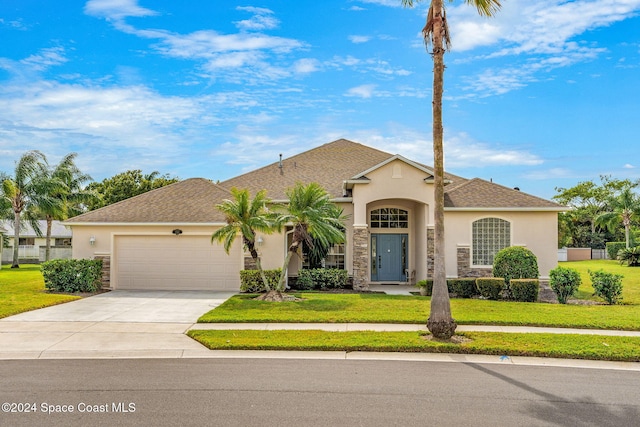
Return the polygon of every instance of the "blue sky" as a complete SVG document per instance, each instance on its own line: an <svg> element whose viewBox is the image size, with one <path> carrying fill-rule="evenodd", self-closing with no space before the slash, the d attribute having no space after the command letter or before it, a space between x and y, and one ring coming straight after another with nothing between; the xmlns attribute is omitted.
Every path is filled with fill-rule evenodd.
<svg viewBox="0 0 640 427"><path fill-rule="evenodd" d="M286 157L342 137L428 164L432 163L431 124L432 63L419 34L424 22L426 2L411 10L400 7L400 0L246 1L93 0L79 1L3 0L0 9L0 170L10 172L20 155L30 149L41 149L53 164L68 152L78 152L77 164L97 181L128 169L156 170L183 178L200 177L221 180L276 161L280 152ZM635 179L640 177L640 0L538 1L506 0L496 18L481 18L473 8L458 0L447 6L453 49L446 54L444 116L446 169L460 176L484 178L549 199L557 186L568 187L603 174Z"/></svg>

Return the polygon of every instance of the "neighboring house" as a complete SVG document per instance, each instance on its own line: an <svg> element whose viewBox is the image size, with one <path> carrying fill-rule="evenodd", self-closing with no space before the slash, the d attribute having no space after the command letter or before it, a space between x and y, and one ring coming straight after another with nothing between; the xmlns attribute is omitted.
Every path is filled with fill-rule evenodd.
<svg viewBox="0 0 640 427"><path fill-rule="evenodd" d="M45 236L47 227L45 219L38 222L42 236L38 236L34 229L28 224L24 224L21 228L19 236L19 262L42 262L45 260L46 238ZM62 259L71 258L72 254L72 232L70 228L64 225L59 221L52 221L51 246L50 259ZM13 222L9 221L3 221L0 225L6 229L5 235L9 243L9 247L2 250L2 263L11 263L13 258L14 236L14 231Z"/></svg>
<svg viewBox="0 0 640 427"><path fill-rule="evenodd" d="M1 255L4 246L4 235L6 234L7 230L0 225L0 253ZM2 262L0 262L0 270L2 267ZM0 257L1 259L1 256Z"/></svg>
<svg viewBox="0 0 640 427"><path fill-rule="evenodd" d="M248 188L252 195L264 188L273 201L286 201L285 191L297 182L316 182L323 186L348 217L345 244L334 246L324 266L345 268L353 278L354 289L364 290L372 283L406 283L430 277L433 273L434 223L433 171L429 167L400 156L341 139L217 184L202 178L188 179L67 220L74 233L73 258L103 257L112 288L129 289L239 289L239 271L249 265L250 258L242 252L239 238L227 256L220 245L211 243L211 234L224 224L225 217L213 206L231 197L229 191L232 187ZM448 277L490 276L494 254L500 249L514 245L526 246L537 255L541 277L546 278L557 263L557 213L566 209L555 203L480 179L469 179L447 174L445 193L446 271ZM279 268L283 263L291 233L290 226L280 234L258 236L258 246L264 268ZM293 256L287 275L295 277L300 268L304 268L304 260Z"/></svg>

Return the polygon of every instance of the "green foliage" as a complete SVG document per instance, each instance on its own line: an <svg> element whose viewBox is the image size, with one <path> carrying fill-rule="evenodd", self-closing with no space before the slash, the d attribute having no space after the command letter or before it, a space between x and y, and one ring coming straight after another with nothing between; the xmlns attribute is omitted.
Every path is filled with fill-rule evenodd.
<svg viewBox="0 0 640 427"><path fill-rule="evenodd" d="M622 300L622 281L623 275L606 272L602 270L593 271L589 270L589 274L591 278L592 284L596 295L604 299L609 304L616 304Z"/></svg>
<svg viewBox="0 0 640 427"><path fill-rule="evenodd" d="M478 295L478 291L476 287L476 278L459 278L457 279L448 279L447 282L448 288L450 293L455 293L457 297L462 298L470 298L474 296Z"/></svg>
<svg viewBox="0 0 640 427"><path fill-rule="evenodd" d="M581 277L577 270L560 266L550 271L550 288L556 293L559 303L566 304L569 297L573 296L578 289L581 283Z"/></svg>
<svg viewBox="0 0 640 427"><path fill-rule="evenodd" d="M606 245L606 249L609 259L614 260L618 259L618 253L622 250L626 248L626 243L624 242L607 242Z"/></svg>
<svg viewBox="0 0 640 427"><path fill-rule="evenodd" d="M511 279L538 279L539 273L537 258L529 249L518 246L512 246L501 250L494 256L493 273L494 276L504 278L507 285L509 285Z"/></svg>
<svg viewBox="0 0 640 427"><path fill-rule="evenodd" d="M526 302L536 302L538 298L539 288L539 279L511 279L510 285L512 296L515 301Z"/></svg>
<svg viewBox="0 0 640 427"><path fill-rule="evenodd" d="M476 278L476 286L481 296L488 299L493 300L497 300L500 298L500 294L505 287L505 278L487 277L489 278Z"/></svg>
<svg viewBox="0 0 640 427"><path fill-rule="evenodd" d="M102 260L76 259L58 259L41 263L41 269L44 279L45 287L50 290L60 292L94 292L101 289Z"/></svg>
<svg viewBox="0 0 640 427"><path fill-rule="evenodd" d="M425 290L421 293L426 296L431 296L432 294L433 284L433 280L431 279L427 279L425 280L421 280L417 282L415 286L419 288L423 288Z"/></svg>
<svg viewBox="0 0 640 427"><path fill-rule="evenodd" d="M261 293L266 291L265 286L260 275L260 271L256 270L240 270L240 291L248 293ZM264 273L271 288L272 289L276 287L282 270L278 269L268 270L264 270Z"/></svg>
<svg viewBox="0 0 640 427"><path fill-rule="evenodd" d="M342 289L346 287L348 279L348 273L346 270L338 269L303 269L298 272L297 286L301 289L311 290L314 289L324 290L329 289Z"/></svg>
<svg viewBox="0 0 640 427"><path fill-rule="evenodd" d="M633 267L640 266L640 246L630 248L626 249L621 249L618 253L617 258L621 264L626 263L628 266Z"/></svg>
<svg viewBox="0 0 640 427"><path fill-rule="evenodd" d="M167 174L161 175L156 171L144 176L141 170L128 170L128 171L118 174L99 183L95 182L88 185L87 190L95 192L98 197L86 204L89 210L94 210L129 198L179 181L178 177L171 177Z"/></svg>

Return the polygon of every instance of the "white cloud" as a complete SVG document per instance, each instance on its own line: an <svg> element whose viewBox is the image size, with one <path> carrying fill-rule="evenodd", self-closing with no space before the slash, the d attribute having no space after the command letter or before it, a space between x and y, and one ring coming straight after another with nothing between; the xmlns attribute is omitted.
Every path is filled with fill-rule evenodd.
<svg viewBox="0 0 640 427"><path fill-rule="evenodd" d="M371 98L373 95L377 85L373 84L367 84L355 87L349 89L345 95L345 96L365 98Z"/></svg>
<svg viewBox="0 0 640 427"><path fill-rule="evenodd" d="M320 70L320 64L318 60L311 58L303 58L298 60L294 64L294 72L297 74L306 74Z"/></svg>
<svg viewBox="0 0 640 427"><path fill-rule="evenodd" d="M89 0L86 4L84 10L86 14L93 16L105 18L112 21L121 20L127 17L141 17L157 15L157 12L139 6L137 0Z"/></svg>
<svg viewBox="0 0 640 427"><path fill-rule="evenodd" d="M269 9L254 7L238 7L235 9L255 14L249 19L235 22L237 27L242 30L260 30L273 29L278 27L280 21L273 16L274 12Z"/></svg>
<svg viewBox="0 0 640 427"><path fill-rule="evenodd" d="M371 40L371 38L370 36L358 35L350 35L348 38L352 43L357 44L365 43Z"/></svg>
<svg viewBox="0 0 640 427"><path fill-rule="evenodd" d="M447 167L451 168L501 166L533 166L542 164L543 160L538 156L525 150L515 149L511 148L507 149L497 144L492 145L476 141L465 133L459 133L449 137L445 136L445 158Z"/></svg>
<svg viewBox="0 0 640 427"><path fill-rule="evenodd" d="M634 169L635 167L634 165L627 163L623 166L623 168L628 169Z"/></svg>
<svg viewBox="0 0 640 427"><path fill-rule="evenodd" d="M64 49L60 47L50 48L42 49L38 54L32 55L20 61L24 65L25 65L30 69L36 71L42 71L50 67L58 65L67 62L67 58L64 55Z"/></svg>

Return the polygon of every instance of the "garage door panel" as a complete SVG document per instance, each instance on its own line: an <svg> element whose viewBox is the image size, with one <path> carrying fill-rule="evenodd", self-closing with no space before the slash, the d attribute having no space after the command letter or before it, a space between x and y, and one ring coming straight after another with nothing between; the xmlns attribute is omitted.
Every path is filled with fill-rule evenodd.
<svg viewBox="0 0 640 427"><path fill-rule="evenodd" d="M242 258L239 244L234 244L228 256L221 245L212 245L209 236L186 236L116 236L114 245L116 274L115 287L121 289L162 289L207 290L239 290L239 274Z"/></svg>

